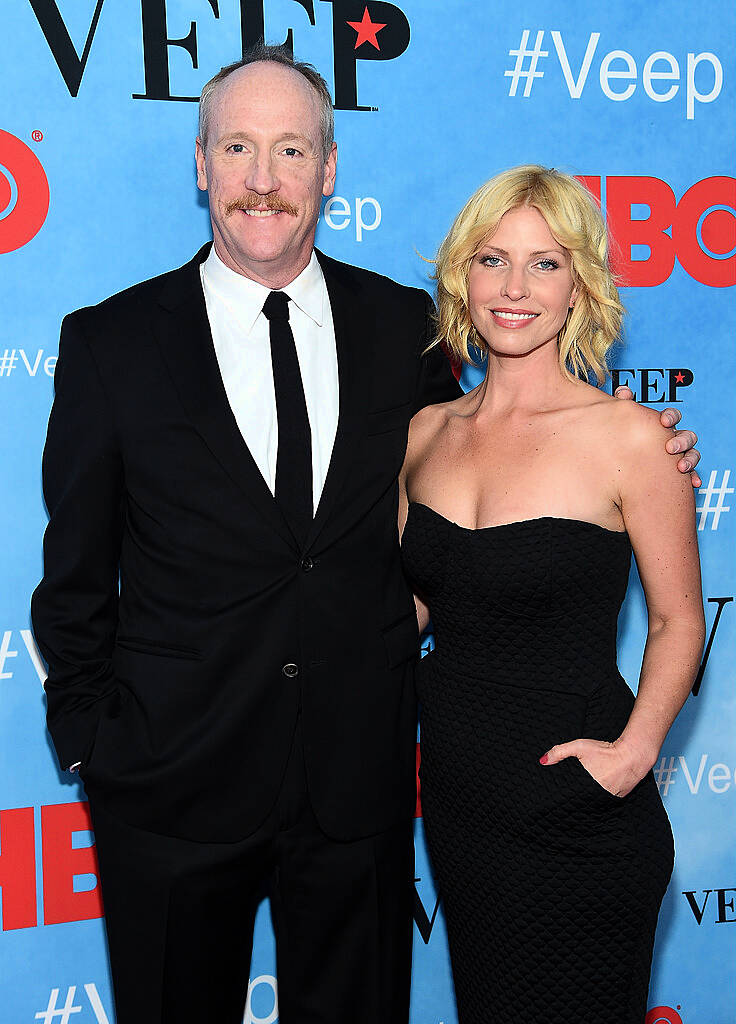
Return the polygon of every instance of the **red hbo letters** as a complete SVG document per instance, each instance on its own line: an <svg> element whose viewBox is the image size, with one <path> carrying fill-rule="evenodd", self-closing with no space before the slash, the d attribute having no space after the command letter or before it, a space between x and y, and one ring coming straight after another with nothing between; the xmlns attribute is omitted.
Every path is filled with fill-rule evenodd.
<svg viewBox="0 0 736 1024"><path fill-rule="evenodd" d="M33 151L19 139L8 132L0 130L0 253L7 253L22 247L36 235L45 221L49 207L49 186L43 167Z"/></svg>
<svg viewBox="0 0 736 1024"><path fill-rule="evenodd" d="M670 277L677 259L685 271L698 282L714 287L728 287L736 284L736 179L725 176L709 177L693 184L678 201L670 185L658 178L649 176L610 176L605 179L605 212L612 239L611 252L613 268L625 286L651 287L661 284ZM580 176L579 180L601 201L602 179L596 176ZM633 251L638 245L650 250L647 258L636 258ZM648 207L648 214L642 218L633 215L632 207Z"/></svg>
<svg viewBox="0 0 736 1024"><path fill-rule="evenodd" d="M74 846L73 834L91 831L88 803L74 803L41 806L41 839L43 894L43 924L54 924L103 917L103 911L98 878L97 858L94 846ZM2 930L34 927L37 923L36 860L36 840L33 807L0 810L0 885L2 889ZM75 878L93 876L94 886L75 892Z"/></svg>

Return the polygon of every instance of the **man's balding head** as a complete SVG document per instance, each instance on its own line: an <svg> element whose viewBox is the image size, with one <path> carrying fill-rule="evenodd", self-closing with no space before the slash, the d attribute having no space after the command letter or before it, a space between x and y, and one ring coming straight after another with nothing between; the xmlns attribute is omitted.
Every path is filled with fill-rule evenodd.
<svg viewBox="0 0 736 1024"><path fill-rule="evenodd" d="M202 90L199 103L199 136L205 149L208 143L213 97L230 76L247 66L260 62L268 62L292 69L302 76L315 92L320 105L320 121L323 155L326 160L331 150L334 139L334 114L332 100L325 80L311 64L294 60L292 54L283 46L268 45L262 42L248 49L241 59L223 68L205 84Z"/></svg>

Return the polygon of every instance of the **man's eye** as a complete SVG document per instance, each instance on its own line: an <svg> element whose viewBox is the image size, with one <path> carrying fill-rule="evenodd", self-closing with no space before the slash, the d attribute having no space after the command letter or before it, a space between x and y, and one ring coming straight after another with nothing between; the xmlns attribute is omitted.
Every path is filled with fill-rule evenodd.
<svg viewBox="0 0 736 1024"><path fill-rule="evenodd" d="M230 152L236 153L240 153L244 152L244 148L243 144L235 143L236 144L231 144L228 148Z"/></svg>
<svg viewBox="0 0 736 1024"><path fill-rule="evenodd" d="M287 147L284 151L285 155L290 157L294 157L300 155L300 151L294 147Z"/></svg>

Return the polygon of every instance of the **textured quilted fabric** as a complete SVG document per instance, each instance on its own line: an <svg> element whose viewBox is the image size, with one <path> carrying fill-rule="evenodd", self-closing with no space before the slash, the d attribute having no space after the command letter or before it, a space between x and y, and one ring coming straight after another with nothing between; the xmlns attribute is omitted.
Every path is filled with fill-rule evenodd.
<svg viewBox="0 0 736 1024"><path fill-rule="evenodd" d="M445 908L460 1024L643 1024L657 914L673 867L671 830L651 773L624 800L607 793L574 758L546 768L537 759L553 744L579 737L613 740L621 733L634 701L616 666L616 619L626 589L631 552L628 537L576 520L544 518L473 531L456 526L426 506L412 502L403 541L405 569L432 611L436 648L419 665L422 803L429 847Z"/></svg>

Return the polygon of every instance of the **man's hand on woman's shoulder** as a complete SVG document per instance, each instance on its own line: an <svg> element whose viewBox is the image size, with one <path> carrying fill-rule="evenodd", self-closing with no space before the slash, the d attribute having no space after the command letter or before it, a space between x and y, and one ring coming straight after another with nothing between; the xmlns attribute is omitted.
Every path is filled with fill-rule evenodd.
<svg viewBox="0 0 736 1024"><path fill-rule="evenodd" d="M694 448L697 441L697 435L689 429L675 430L666 441L665 448L669 455L679 456L677 463L678 470L683 473L690 473L692 486L696 488L702 486L702 481L695 469L700 459L700 453ZM659 414L659 420L663 427L675 428L681 418L680 411L668 407ZM623 384L614 391L614 397L621 400L633 400L633 392Z"/></svg>

